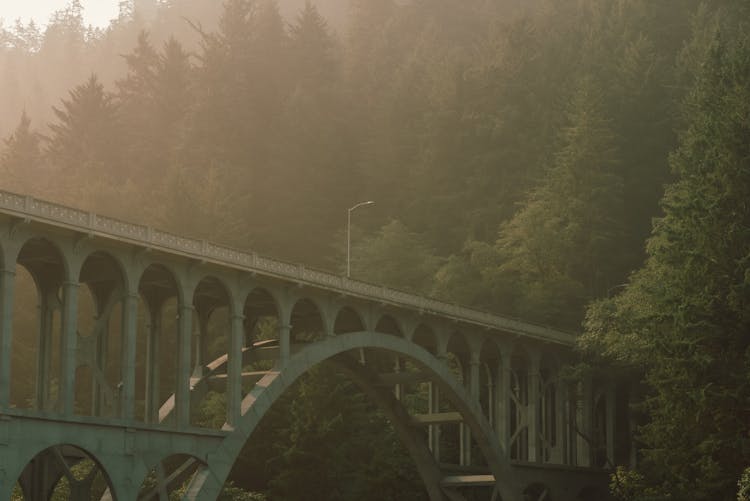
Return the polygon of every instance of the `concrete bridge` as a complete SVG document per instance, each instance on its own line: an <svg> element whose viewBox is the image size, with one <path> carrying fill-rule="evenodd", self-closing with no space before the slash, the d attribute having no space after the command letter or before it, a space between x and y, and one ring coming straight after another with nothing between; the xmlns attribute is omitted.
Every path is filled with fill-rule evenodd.
<svg viewBox="0 0 750 501"><path fill-rule="evenodd" d="M63 483L73 500L165 500L176 487L188 485L184 499L215 500L240 452L275 401L305 372L324 362L337 365L383 410L411 455L431 500L581 501L606 499L607 469L630 458L627 393L612 380L572 380L560 377L561 370L575 360L573 334L521 322L172 234L0 190L0 499L10 499L12 491L30 501L46 500ZM226 410L221 424L203 422L199 410L209 395Z"/></svg>

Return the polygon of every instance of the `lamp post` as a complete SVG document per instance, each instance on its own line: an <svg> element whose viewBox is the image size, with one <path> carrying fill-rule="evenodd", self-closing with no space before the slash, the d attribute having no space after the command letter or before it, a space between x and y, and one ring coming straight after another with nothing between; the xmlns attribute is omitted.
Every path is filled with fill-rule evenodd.
<svg viewBox="0 0 750 501"><path fill-rule="evenodd" d="M346 275L349 279L351 268L350 264L351 230L351 213L356 209L363 206L371 205L375 203L374 201L367 201L356 204L352 207L348 209L347 220L347 273Z"/></svg>

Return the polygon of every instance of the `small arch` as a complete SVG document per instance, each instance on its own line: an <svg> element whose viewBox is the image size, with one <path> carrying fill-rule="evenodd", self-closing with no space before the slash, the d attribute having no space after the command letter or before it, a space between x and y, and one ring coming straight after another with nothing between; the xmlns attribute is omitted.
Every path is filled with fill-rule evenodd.
<svg viewBox="0 0 750 501"><path fill-rule="evenodd" d="M416 328L412 337L412 342L428 351L434 355L437 353L437 338L433 329L424 323L420 323Z"/></svg>
<svg viewBox="0 0 750 501"><path fill-rule="evenodd" d="M148 472L141 483L138 499L170 499L181 488L189 484L195 475L199 467L205 464L195 457L185 454L174 454L157 462Z"/></svg>
<svg viewBox="0 0 750 501"><path fill-rule="evenodd" d="M136 381L142 381L143 391L136 391L136 411L143 409L142 414L145 421L151 423L159 423L159 409L176 391L177 358L173 355L178 352L179 344L178 318L181 292L174 274L163 264L153 263L144 269L139 280L138 290L142 301L139 305L139 323L136 344L137 348L136 363Z"/></svg>
<svg viewBox="0 0 750 501"><path fill-rule="evenodd" d="M52 240L44 237L34 236L29 236L22 244L16 258L16 262L26 268L36 279L38 285L42 285L38 280L48 281L54 283L61 283L68 278L70 267L64 253L59 245Z"/></svg>
<svg viewBox="0 0 750 501"><path fill-rule="evenodd" d="M37 399L40 345L40 318L38 306L41 306L42 298L34 278L25 266L16 266L13 288L12 334L11 347L11 366L10 405L15 408L37 408Z"/></svg>
<svg viewBox="0 0 750 501"><path fill-rule="evenodd" d="M268 289L261 287L257 287L248 293L245 299L243 312L245 337L244 346L249 347L255 342L259 341L278 340L279 336L278 330L281 310L277 299Z"/></svg>
<svg viewBox="0 0 750 501"><path fill-rule="evenodd" d="M119 384L122 380L122 327L123 319L122 300L125 290L125 278L121 264L111 254L100 251L94 251L87 256L82 265L79 275L79 283L77 323L79 339L79 352L86 357L77 368L75 406L76 413L97 416L116 416L119 412Z"/></svg>
<svg viewBox="0 0 750 501"><path fill-rule="evenodd" d="M390 315L384 313L378 320L376 324L375 331L378 332L389 334L401 337L403 337L403 333L401 328L396 320Z"/></svg>
<svg viewBox="0 0 750 501"><path fill-rule="evenodd" d="M101 499L106 492L115 492L109 476L99 461L90 453L76 446L67 444L61 444L46 449L38 453L25 467L18 479L18 485L26 499Z"/></svg>
<svg viewBox="0 0 750 501"><path fill-rule="evenodd" d="M290 334L292 342L303 343L314 341L325 337L325 325L322 313L318 306L313 300L306 298L301 298L294 305L290 316L292 329Z"/></svg>
<svg viewBox="0 0 750 501"><path fill-rule="evenodd" d="M54 410L58 404L60 382L62 378L62 306L65 299L62 292L62 284L67 278L68 265L63 254L58 246L47 238L31 237L26 240L18 253L14 289L20 293L13 303L13 328L11 374L11 389L23 380L33 379L33 390L22 392L26 395L19 399L17 390L14 405L41 410ZM32 295L26 289L31 285L23 282L30 275L36 294L37 309L29 308L29 303L24 303L21 294L25 294L28 301ZM29 312L34 314L36 322L30 321ZM28 350L28 345L33 345L34 352ZM23 362L24 354L27 359ZM21 269L26 270L26 275Z"/></svg>
<svg viewBox="0 0 750 501"><path fill-rule="evenodd" d="M356 332L365 330L364 324L361 317L352 307L346 306L340 308L335 318L334 327L334 334L340 334L350 332Z"/></svg>
<svg viewBox="0 0 750 501"><path fill-rule="evenodd" d="M208 376L212 367L221 362L229 351L232 313L232 303L229 290L221 280L213 276L207 276L200 281L196 287L193 296L194 313L193 336L191 355L193 371L192 377L198 379ZM222 384L212 384L208 390L198 391L198 387L193 385L195 389L192 394L191 411L190 419L193 424L205 427L221 427L226 420L225 405L221 406L214 405L219 401L226 401L226 378L217 380Z"/></svg>

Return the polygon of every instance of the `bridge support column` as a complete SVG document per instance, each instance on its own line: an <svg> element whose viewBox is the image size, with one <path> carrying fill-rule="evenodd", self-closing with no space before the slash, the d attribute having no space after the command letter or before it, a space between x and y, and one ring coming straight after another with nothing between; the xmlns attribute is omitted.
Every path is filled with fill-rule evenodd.
<svg viewBox="0 0 750 501"><path fill-rule="evenodd" d="M506 348L501 349L499 366L497 370L497 379L496 386L497 390L496 419L495 429L499 441L508 458L510 455L510 423L509 418L511 387L511 367L510 350Z"/></svg>
<svg viewBox="0 0 750 501"><path fill-rule="evenodd" d="M183 303L180 307L178 337L178 361L175 397L176 425L180 428L188 427L190 423L190 388L191 366L192 317L194 310L193 306L189 304Z"/></svg>
<svg viewBox="0 0 750 501"><path fill-rule="evenodd" d="M576 415L576 450L577 454L576 463L577 466L591 466L592 460L591 441L592 437L593 398L590 378L587 377L579 383L578 388Z"/></svg>
<svg viewBox="0 0 750 501"><path fill-rule="evenodd" d="M616 392L615 383L609 380L606 384L605 394L606 402L605 416L606 414L606 426L605 430L606 436L606 457L608 462L608 466L613 466L615 463L615 448L614 450L615 440L616 400Z"/></svg>
<svg viewBox="0 0 750 501"><path fill-rule="evenodd" d="M540 457L539 450L539 431L538 427L539 419L540 379L540 354L536 352L531 352L530 363L528 378L528 401L527 416L528 438L528 462L534 462L538 461Z"/></svg>
<svg viewBox="0 0 750 501"><path fill-rule="evenodd" d="M468 371L466 373L470 398L476 403L479 403L480 366L479 351L472 350L470 355ZM465 423L461 423L461 465L472 465L472 452L471 447L472 441L470 428Z"/></svg>
<svg viewBox="0 0 750 501"><path fill-rule="evenodd" d="M279 326L279 347L280 367L284 367L288 364L291 352L291 332L292 326L287 323L285 323Z"/></svg>
<svg viewBox="0 0 750 501"><path fill-rule="evenodd" d="M233 314L231 321L230 346L228 354L228 366L227 370L228 382L228 399L227 419L230 425L235 427L239 424L241 416L242 384L241 374L242 368L242 348L244 332L244 315Z"/></svg>
<svg viewBox="0 0 750 501"><path fill-rule="evenodd" d="M161 303L153 303L148 305L150 320L147 330L146 379L145 404L145 420L147 423L154 424L158 423L159 417L158 415L160 402L160 397L159 393L160 387L159 381L160 377L159 365L160 351L160 339L162 334Z"/></svg>
<svg viewBox="0 0 750 501"><path fill-rule="evenodd" d="M128 421L134 420L136 353L138 293L132 292L126 292L122 298L122 332L121 336L122 350L122 367L121 371L122 389L120 400L120 416Z"/></svg>
<svg viewBox="0 0 750 501"><path fill-rule="evenodd" d="M198 323L197 329L192 329L193 344L193 348L195 355L194 366L192 371L193 377L199 378L203 376L204 372L204 365L206 362L206 341L208 338L208 325L211 313L210 309L203 307L196 307Z"/></svg>
<svg viewBox="0 0 750 501"><path fill-rule="evenodd" d="M11 351L12 353L12 328L13 298L14 289L15 271L4 269L0 271L0 411L9 407L10 403Z"/></svg>
<svg viewBox="0 0 750 501"><path fill-rule="evenodd" d="M428 445L436 462L440 463L440 425L436 424L430 424L428 427ZM440 394L438 385L432 381L428 381L428 414L436 414L440 412Z"/></svg>
<svg viewBox="0 0 750 501"><path fill-rule="evenodd" d="M49 375L52 363L52 340L54 313L55 308L59 305L59 299L56 292L59 284L39 283L39 301L38 308L39 327L37 339L38 352L36 358L35 409L43 411L50 410L50 386Z"/></svg>
<svg viewBox="0 0 750 501"><path fill-rule="evenodd" d="M63 284L62 338L61 368L60 399L61 403L60 410L66 415L72 415L74 411L75 389L75 376L77 361L77 313L78 283L69 281Z"/></svg>

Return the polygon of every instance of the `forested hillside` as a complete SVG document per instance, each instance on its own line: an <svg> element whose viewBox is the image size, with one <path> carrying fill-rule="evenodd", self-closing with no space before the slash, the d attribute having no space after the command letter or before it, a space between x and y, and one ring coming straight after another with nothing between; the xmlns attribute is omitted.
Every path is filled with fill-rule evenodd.
<svg viewBox="0 0 750 501"><path fill-rule="evenodd" d="M78 1L58 13L46 28L5 23L0 34L0 129L8 132L0 150L1 187L338 272L344 271L347 208L367 199L377 203L353 212L352 276L578 332L582 331L582 371L615 367L639 383L643 424L640 430L641 470L622 473L616 494L622 499L732 500L742 468L750 464L750 60L750 15L746 0L585 0L561 2L552 0L355 0L318 3L264 0L161 0L122 1L121 15L106 31L84 28ZM303 409L314 401L290 397L285 415L268 434L280 449L276 463L260 466L249 452L247 470L264 471L245 485L283 499L368 499L368 481L419 493L413 472L395 476L403 456L384 420L362 418L376 412L361 401L350 402L360 431L388 436L374 456L384 462L379 475L349 471L351 492L341 493L321 479L336 472L334 458L353 453L325 438L348 424L331 415L326 429L304 418L333 409ZM291 491L284 479L311 449L331 460L317 472L316 494ZM298 397L345 385L343 379L316 373L296 390ZM283 445L290 429L311 442ZM330 394L339 405L353 398L343 391Z"/></svg>

